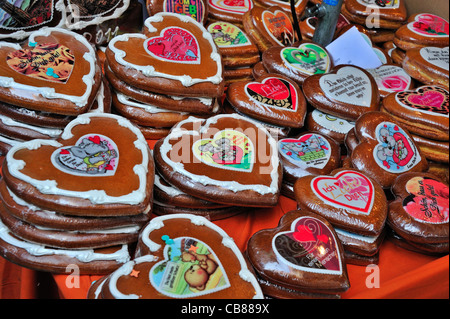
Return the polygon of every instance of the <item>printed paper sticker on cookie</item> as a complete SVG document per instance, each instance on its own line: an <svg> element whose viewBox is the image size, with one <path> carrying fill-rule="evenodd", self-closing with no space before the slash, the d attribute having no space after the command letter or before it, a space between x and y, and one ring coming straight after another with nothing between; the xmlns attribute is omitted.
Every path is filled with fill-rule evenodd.
<svg viewBox="0 0 450 319"><path fill-rule="evenodd" d="M212 139L201 139L195 142L192 147L193 153L197 159L206 164L211 166L229 170L251 172L253 167L254 159L254 149L251 140L244 134L238 131L232 130L224 130L215 134Z"/></svg>
<svg viewBox="0 0 450 319"><path fill-rule="evenodd" d="M415 91L406 91L397 93L395 97L397 102L403 106L416 111L417 110L431 115L435 115L449 117L449 93L444 88L436 86L424 86L419 88Z"/></svg>
<svg viewBox="0 0 450 319"><path fill-rule="evenodd" d="M231 287L224 269L220 261L213 251L204 243L194 238L188 237L182 237L171 239L164 235L166 244L164 248L164 260L154 265L150 271L150 282L159 292L170 297L179 298L189 298L213 293Z"/></svg>
<svg viewBox="0 0 450 319"><path fill-rule="evenodd" d="M53 165L58 169L66 173L79 176L113 176L117 168L119 158L119 154L117 146L112 140L105 136L96 134L94 135L84 135L72 146L59 148L52 154L51 159Z"/></svg>
<svg viewBox="0 0 450 319"><path fill-rule="evenodd" d="M372 183L367 177L360 173L355 171L344 171L333 177L331 176L319 176L314 178L311 182L311 188L317 197L327 204L346 209L358 214L369 215L372 209L374 198L374 187Z"/></svg>
<svg viewBox="0 0 450 319"><path fill-rule="evenodd" d="M335 238L332 232L324 223L317 219L312 217L301 217L292 222L291 231L278 233L272 240L272 249L281 262L295 269L309 272L330 274L334 274L338 275L342 274L342 263L340 257L339 249Z"/></svg>
<svg viewBox="0 0 450 319"><path fill-rule="evenodd" d="M252 99L269 107L274 107L293 112L297 110L297 91L293 85L281 78L276 78L270 77L265 79L260 83L256 82L252 82L246 85L245 90L246 94Z"/></svg>
<svg viewBox="0 0 450 319"><path fill-rule="evenodd" d="M438 16L432 14L424 13L416 16L414 21L407 25L410 30L420 35L431 37L449 37L449 23L444 19Z"/></svg>
<svg viewBox="0 0 450 319"><path fill-rule="evenodd" d="M49 81L61 83L66 83L71 75L75 62L75 58L70 49L62 45L55 43L46 43L44 44L38 44L30 49L20 49L12 52L7 55L6 60L7 64L15 71L24 75Z"/></svg>
<svg viewBox="0 0 450 319"><path fill-rule="evenodd" d="M431 178L423 177L415 177L406 182L406 190L410 195L403 200L403 206L406 212L416 220L421 222L435 224L449 223L449 190L448 186Z"/></svg>
<svg viewBox="0 0 450 319"><path fill-rule="evenodd" d="M292 24L290 19L286 13L282 11L277 10L273 12L265 10L262 15L262 21L265 28L269 35L278 43L283 46L288 46L294 43L295 36Z"/></svg>
<svg viewBox="0 0 450 319"><path fill-rule="evenodd" d="M184 15L190 16L198 22L202 22L205 9L204 6L203 1L199 0L188 0L190 1L182 0L164 0L164 8L165 12L171 12Z"/></svg>
<svg viewBox="0 0 450 319"><path fill-rule="evenodd" d="M331 147L328 141L318 134L305 134L298 139L288 138L280 140L278 144L279 150L283 157L284 157L294 164L298 165L300 167L312 167L321 169L325 167L329 160L331 152Z"/></svg>
<svg viewBox="0 0 450 319"><path fill-rule="evenodd" d="M162 30L159 36L150 38L144 41L144 48L150 55L160 60L178 63L195 64L200 64L200 50L198 42L192 33L184 29L177 27L169 27Z"/></svg>
<svg viewBox="0 0 450 319"><path fill-rule="evenodd" d="M382 122L377 127L375 132L376 138L380 143L374 149L373 155L376 162L380 167L389 172L394 173L400 173L408 171L421 161L421 157L412 139L408 137L404 130L394 123L386 122Z"/></svg>
<svg viewBox="0 0 450 319"><path fill-rule="evenodd" d="M238 27L230 23L226 22L216 22L208 25L208 30L212 36L215 42L218 47L236 47L243 46L251 44L250 41L243 31Z"/></svg>
<svg viewBox="0 0 450 319"><path fill-rule="evenodd" d="M312 43L305 43L307 44L302 44L297 48L284 48L281 52L281 57L285 64L289 67L295 70L296 69L302 72L310 75L327 73L330 68L330 59L326 51L322 48Z"/></svg>

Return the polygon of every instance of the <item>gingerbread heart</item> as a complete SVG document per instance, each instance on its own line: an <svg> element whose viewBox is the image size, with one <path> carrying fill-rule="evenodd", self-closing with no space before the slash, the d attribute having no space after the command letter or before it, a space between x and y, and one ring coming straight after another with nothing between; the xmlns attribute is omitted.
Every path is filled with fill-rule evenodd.
<svg viewBox="0 0 450 319"><path fill-rule="evenodd" d="M303 292L330 293L343 292L349 288L346 266L344 260L342 247L332 226L326 219L307 210L288 211L280 220L279 227L261 230L255 233L249 240L247 247L247 254L250 262L262 279L286 288Z"/></svg>
<svg viewBox="0 0 450 319"><path fill-rule="evenodd" d="M162 12L148 18L145 22L144 34L139 33L133 34L126 34L116 37L110 42L106 51L106 57L110 68L119 79L137 88L156 93L167 94L167 88L170 87L171 95L182 96L192 96L217 97L222 95L224 89L221 58L217 48L210 34L203 26L191 17L167 12Z"/></svg>
<svg viewBox="0 0 450 319"><path fill-rule="evenodd" d="M218 10L224 11L228 11L232 13L239 13L243 14L249 10L253 7L253 3L252 0L208 0L208 5Z"/></svg>
<svg viewBox="0 0 450 319"><path fill-rule="evenodd" d="M328 73L333 65L332 61L326 49L314 43L303 43L296 47L282 47L278 46L272 47L265 51L262 56L262 61L264 66L269 73L278 73L294 79L300 86L306 78L312 75Z"/></svg>
<svg viewBox="0 0 450 319"><path fill-rule="evenodd" d="M197 21L204 24L206 22L208 15L208 5L206 4L206 0L195 0L187 2L182 0L167 0L163 2L156 0L148 0L146 2L147 10L150 16L155 14L158 12L172 12L180 14L189 15Z"/></svg>
<svg viewBox="0 0 450 319"><path fill-rule="evenodd" d="M56 140L34 140L16 145L10 150L3 166L3 176L8 187L19 197L30 203L47 210L63 212L69 215L98 216L136 215L146 210L150 204L154 177L154 167L147 143L140 131L126 119L116 115L95 113L85 113L68 124L60 138Z"/></svg>
<svg viewBox="0 0 450 319"><path fill-rule="evenodd" d="M85 112L92 104L95 98L101 82L101 72L96 60L96 53L84 37L73 32L58 28L48 28L31 33L27 45L21 46L17 44L0 42L0 57L4 64L0 73L0 99L10 104L24 106L30 109L66 115L77 115Z"/></svg>
<svg viewBox="0 0 450 319"><path fill-rule="evenodd" d="M383 189L374 181L363 173L356 170L346 169L334 170L330 175L306 176L298 179L294 186L294 190L299 207L313 211L327 219L334 227L367 236L378 236L383 229L387 214L387 201Z"/></svg>
<svg viewBox="0 0 450 319"><path fill-rule="evenodd" d="M409 90L413 88L413 83L411 77L404 71L402 67L395 65L384 64L377 68L368 70L372 75L377 83L381 98L383 98L389 94L389 93L402 91Z"/></svg>
<svg viewBox="0 0 450 319"><path fill-rule="evenodd" d="M378 110L380 97L376 82L371 74L362 68L350 65L339 65L329 73L318 75L313 75L307 78L303 84L303 91L307 100L317 109L326 113L345 119L353 121L366 112L374 111Z"/></svg>
<svg viewBox="0 0 450 319"><path fill-rule="evenodd" d="M303 126L304 120L306 113L306 101L297 84L288 78L280 75L272 74L267 74L258 78L257 82L247 81L243 81L232 83L227 90L227 99L234 108L239 112L264 122L279 126L294 127L298 128Z"/></svg>
<svg viewBox="0 0 450 319"><path fill-rule="evenodd" d="M435 175L427 173L413 173L409 172L402 175L397 178L392 188L396 198L389 206L388 223L398 235L411 242L432 244L441 243L448 243L449 227L449 191L448 184L445 183Z"/></svg>
<svg viewBox="0 0 450 319"><path fill-rule="evenodd" d="M426 137L430 139L437 140L448 141L449 119L449 92L441 86L422 86L414 90L408 90L388 95L382 102L382 110L392 115L398 121L407 127L410 132L414 134Z"/></svg>
<svg viewBox="0 0 450 319"><path fill-rule="evenodd" d="M64 0L48 0L33 4L27 3L17 3L11 2L8 6L7 10L2 9L2 14L3 18L0 24L0 39L13 39L17 42L26 38L30 35L30 33L44 27L63 27L65 20L63 14L65 11L65 7ZM23 12L23 15L15 14L15 18L12 17L16 11Z"/></svg>
<svg viewBox="0 0 450 319"><path fill-rule="evenodd" d="M296 137L286 138L278 140L278 148L283 164L283 175L285 180L294 183L300 177L308 175L326 174L339 167L340 163L340 151L339 144L330 138L314 132L305 132Z"/></svg>
<svg viewBox="0 0 450 319"><path fill-rule="evenodd" d="M355 122L355 134L360 143L353 150L351 156L351 160L353 167L363 172L378 182L384 188L389 188L392 184L397 176L408 171L417 172L425 171L428 167L428 163L421 151L415 144L409 132L391 116L383 112L371 112L363 115Z"/></svg>
<svg viewBox="0 0 450 319"><path fill-rule="evenodd" d="M180 122L167 137L158 141L154 149L154 155L156 164L161 177L174 186L187 194L210 201L229 205L246 206L271 206L276 205L282 176L282 172L275 141L261 125L235 114L213 116L204 121L192 118Z"/></svg>
<svg viewBox="0 0 450 319"><path fill-rule="evenodd" d="M253 274L248 270L247 265L239 249L233 241L223 230L204 218L187 214L177 214L170 216L156 217L145 227L138 242L137 253L134 259L105 278L104 283L98 295L102 298L130 299L179 298L185 299L196 298L221 298L258 299L263 298L261 290Z"/></svg>
<svg viewBox="0 0 450 319"><path fill-rule="evenodd" d="M449 37L449 22L446 20L436 15L431 14L427 13L423 13L415 16L413 21L408 23L407 26L408 29L419 35L430 37Z"/></svg>

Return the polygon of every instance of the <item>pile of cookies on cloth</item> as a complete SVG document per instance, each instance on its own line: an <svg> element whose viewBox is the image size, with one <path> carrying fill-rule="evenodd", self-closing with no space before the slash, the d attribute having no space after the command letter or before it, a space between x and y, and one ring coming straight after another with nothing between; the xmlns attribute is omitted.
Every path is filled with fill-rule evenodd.
<svg viewBox="0 0 450 319"><path fill-rule="evenodd" d="M133 0L93 1L54 0L22 5L12 10L1 7L0 50L0 132L0 151L3 158L0 183L0 256L19 265L53 273L65 273L68 265L79 267L81 274L103 275L90 287L87 298L337 298L350 287L346 264L377 264L380 244L389 239L402 248L430 255L449 254L448 164L449 144L449 25L447 20L430 13L408 15L404 0L388 1L344 0L335 34L335 40L355 27L380 57L380 67L368 69L352 64L336 64L327 49L311 41L317 21L312 18L301 20L305 9L321 1L296 0L293 11L290 4L273 0L205 0L177 1L147 0L143 8ZM276 228L259 230L249 239L244 252L233 242L233 233L227 233L213 222L252 210L276 206L281 195L295 200L298 208L283 215ZM368 17L375 10L379 13L376 28ZM151 151L148 140L156 141ZM293 21L299 21L300 33ZM144 20L141 9L148 15Z"/></svg>

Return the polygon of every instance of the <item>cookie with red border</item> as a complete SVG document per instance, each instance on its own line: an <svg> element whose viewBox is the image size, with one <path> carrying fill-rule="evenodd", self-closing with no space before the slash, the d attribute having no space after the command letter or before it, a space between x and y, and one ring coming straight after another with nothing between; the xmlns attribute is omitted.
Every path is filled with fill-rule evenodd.
<svg viewBox="0 0 450 319"><path fill-rule="evenodd" d="M94 101L101 82L101 70L96 59L96 53L89 42L82 36L73 32L59 28L45 28L31 33L26 43L21 45L16 43L0 42L0 60L4 63L0 72L0 101L34 110L73 116L84 113L90 108Z"/></svg>
<svg viewBox="0 0 450 319"><path fill-rule="evenodd" d="M278 149L283 165L283 180L293 184L300 177L308 175L316 175L327 174L340 166L340 148L339 143L328 137L315 132L304 132L296 136L284 138L278 141Z"/></svg>
<svg viewBox="0 0 450 319"><path fill-rule="evenodd" d="M411 49L406 52L402 65L403 69L413 78L424 84L435 85L439 85L449 88L449 47L442 48L436 47L427 47Z"/></svg>
<svg viewBox="0 0 450 319"><path fill-rule="evenodd" d="M232 83L228 88L226 93L228 102L239 112L263 122L278 126L282 126L294 128L302 128L306 114L306 101L299 86L292 80L285 76L276 74L269 74L260 77L255 81L243 81Z"/></svg>
<svg viewBox="0 0 450 319"><path fill-rule="evenodd" d="M401 49L406 51L415 48L419 48L427 46L444 47L449 45L449 22L443 18L437 15L429 13L419 13L411 15L408 19L408 23L402 26L396 30L394 40L395 45Z"/></svg>
<svg viewBox="0 0 450 319"><path fill-rule="evenodd" d="M273 206L277 204L282 176L282 166L278 156L276 141L261 125L236 114L226 114L211 117L205 120L191 118L181 122L173 128L168 136L158 141L154 148L155 163L161 177L169 183L184 192L195 197L227 205L248 206Z"/></svg>
<svg viewBox="0 0 450 319"><path fill-rule="evenodd" d="M105 53L110 68L118 78L132 86L148 91L165 95L170 87L170 93L176 96L199 97L218 97L222 95L224 90L221 56L210 34L203 26L191 17L167 12L161 12L145 20L143 33L130 33L117 36L109 43Z"/></svg>
<svg viewBox="0 0 450 319"><path fill-rule="evenodd" d="M343 64L336 67L327 74L319 74L308 77L303 84L303 91L308 102L317 109L328 114L352 121L355 121L358 117L367 112L376 111L379 109L380 96L377 84L373 77L368 71L356 66Z"/></svg>
<svg viewBox="0 0 450 319"><path fill-rule="evenodd" d="M297 85L302 85L305 79L311 75L328 73L333 67L332 59L326 49L321 46L314 43L304 42L294 47L288 47L274 46L262 53L262 62L266 70L270 73L275 73L284 75L296 81Z"/></svg>
<svg viewBox="0 0 450 319"><path fill-rule="evenodd" d="M371 112L363 115L355 122L355 134L360 143L353 150L351 154L351 162L353 167L361 171L378 182L384 188L389 188L398 176L407 172L422 172L428 170L428 163L420 148L416 146L408 130L389 115L383 112Z"/></svg>
<svg viewBox="0 0 450 319"><path fill-rule="evenodd" d="M345 230L349 232L369 236L378 236L383 230L387 214L388 203L383 190L377 182L361 171L349 169L339 169L332 172L328 175L310 176L305 176L298 179L294 186L294 190L299 207L316 213L327 219L334 227Z"/></svg>
<svg viewBox="0 0 450 319"><path fill-rule="evenodd" d="M368 27L372 27L390 29L396 29L402 26L402 25L408 18L405 0L374 1L352 0L346 0L342 7L342 13L351 21Z"/></svg>
<svg viewBox="0 0 450 319"><path fill-rule="evenodd" d="M135 258L105 278L100 288L95 285L96 294L89 293L102 299L170 299L174 298L193 299L228 299L232 298L247 299L259 299L263 298L262 292L254 276L249 270L240 250L233 241L223 230L203 217L182 214L158 217L153 219L143 230L138 244ZM171 285L165 284L167 278L179 278Z"/></svg>
<svg viewBox="0 0 450 319"><path fill-rule="evenodd" d="M242 21L244 29L247 34L254 42L258 47L260 52L263 52L273 46L290 46L298 39L293 26L291 14L285 11L279 6L272 6L268 8L264 8L259 6L256 6L245 13Z"/></svg>
<svg viewBox="0 0 450 319"><path fill-rule="evenodd" d="M159 12L169 12L190 16L198 22L204 24L206 23L208 16L208 7L206 0L191 0L188 2L181 0L166 0L162 1L158 0L146 0L146 7L147 11L150 16L154 15Z"/></svg>
<svg viewBox="0 0 450 319"><path fill-rule="evenodd" d="M146 211L151 203L154 175L154 165L147 142L138 128L122 117L105 113L87 113L79 116L67 126L61 136L54 140L33 140L18 144L9 150L2 167L5 182L12 192L25 201L47 210L62 212L69 215L90 216L107 216L136 215Z"/></svg>
<svg viewBox="0 0 450 319"><path fill-rule="evenodd" d="M406 240L410 242L430 244L448 243L449 229L449 186L434 175L425 173L407 173L398 177L392 187L392 190L396 197L394 201L390 203L389 208L388 223L397 234Z"/></svg>
<svg viewBox="0 0 450 319"><path fill-rule="evenodd" d="M306 293L317 293L333 295L346 291L350 287L344 255L343 248L332 226L326 219L307 210L295 210L287 213L281 218L277 227L258 231L249 239L247 246L247 254L250 264L254 267L255 271L262 279L285 288Z"/></svg>
<svg viewBox="0 0 450 319"><path fill-rule="evenodd" d="M209 21L223 21L230 22L237 25L242 26L242 22L243 16L246 12L250 10L255 6L253 0L207 0L209 10L208 15Z"/></svg>
<svg viewBox="0 0 450 319"><path fill-rule="evenodd" d="M410 131L410 133L434 140L449 141L449 93L447 89L439 86L428 85L426 86L421 86L414 90L403 90L399 92L389 94L382 102L381 111L388 113Z"/></svg>

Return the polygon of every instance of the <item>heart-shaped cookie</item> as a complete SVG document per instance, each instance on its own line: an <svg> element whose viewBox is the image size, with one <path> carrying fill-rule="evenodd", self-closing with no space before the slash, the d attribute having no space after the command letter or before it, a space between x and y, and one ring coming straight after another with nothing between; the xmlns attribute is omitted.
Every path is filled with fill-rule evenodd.
<svg viewBox="0 0 450 319"><path fill-rule="evenodd" d="M408 129L411 133L435 140L448 141L449 137L448 131L449 129L449 92L445 88L438 86L422 86L414 90L407 90L388 95L382 102L381 110L387 112Z"/></svg>
<svg viewBox="0 0 450 319"><path fill-rule="evenodd" d="M388 223L398 235L411 242L432 244L441 243L448 243L449 229L449 191L448 184L445 183L435 175L427 173L405 173L397 178L393 185L392 190L396 197L394 201L390 203L389 208Z"/></svg>
<svg viewBox="0 0 450 319"><path fill-rule="evenodd" d="M449 84L449 47L442 48L426 46L422 48L411 49L407 51L402 63L402 66L411 77L422 83L432 85L440 85L448 88Z"/></svg>
<svg viewBox="0 0 450 319"><path fill-rule="evenodd" d="M329 73L318 75L313 75L304 80L303 87L303 91L307 100L317 109L326 113L345 119L353 121L366 112L374 111L378 110L380 97L376 82L371 74L362 68L350 65L339 65Z"/></svg>
<svg viewBox="0 0 450 319"><path fill-rule="evenodd" d="M242 26L242 21L243 15L254 7L254 4L252 0L206 0L208 5L208 15L209 21L221 21L230 22Z"/></svg>
<svg viewBox="0 0 450 319"><path fill-rule="evenodd" d="M119 79L137 88L156 93L167 94L167 89L170 88L171 95L182 96L188 96L217 97L222 95L224 88L222 73L221 57L211 35L202 25L189 16L166 12L162 12L148 18L145 22L144 33L126 34L115 37L109 44L105 54L110 68Z"/></svg>
<svg viewBox="0 0 450 319"><path fill-rule="evenodd" d="M212 223L205 218L186 214L178 214L170 216L156 217L145 227L138 242L137 253L134 259L107 277L98 294L101 298L131 299L178 298L186 299L197 298L220 298L259 299L263 297L262 292L253 274L248 270L247 265L240 251L233 241L223 230Z"/></svg>
<svg viewBox="0 0 450 319"><path fill-rule="evenodd" d="M158 0L147 0L146 3L147 10L150 16L155 14L159 12L171 12L180 14L189 15L197 21L204 24L206 22L208 15L208 6L205 0L193 0L188 2L181 0L166 0L162 2Z"/></svg>
<svg viewBox="0 0 450 319"><path fill-rule="evenodd" d="M85 112L92 104L95 98L101 82L101 71L96 60L96 54L89 42L81 35L64 29L56 28L47 28L34 32L30 35L27 45L22 45L0 41L0 59L4 64L0 72L0 100L13 105L19 105L34 110L66 115L77 115Z"/></svg>
<svg viewBox="0 0 450 319"><path fill-rule="evenodd" d="M24 200L44 209L63 212L69 215L98 216L136 215L146 210L151 202L151 195L154 177L154 167L147 143L139 129L122 117L105 113L87 113L79 116L68 124L60 138L56 140L34 140L19 144L9 151L2 167L4 179L11 191Z"/></svg>
<svg viewBox="0 0 450 319"><path fill-rule="evenodd" d="M389 188L392 184L397 176L408 171L417 172L425 171L428 167L428 163L421 151L415 144L409 132L390 115L383 112L372 112L362 115L355 123L355 130L356 138L361 143L353 149L351 156L351 162L353 166L378 182L384 188Z"/></svg>
<svg viewBox="0 0 450 319"><path fill-rule="evenodd" d="M300 86L306 78L312 75L328 73L333 65L331 58L325 48L313 43L303 43L296 47L285 47L275 46L270 48L263 53L262 58L263 65L269 73L277 73L294 79Z"/></svg>
<svg viewBox="0 0 450 319"><path fill-rule="evenodd" d="M312 175L327 174L340 166L340 148L338 143L330 138L314 132L305 132L295 137L286 138L278 140L278 148L283 164L283 178L289 182L294 183L300 177L307 175Z"/></svg>
<svg viewBox="0 0 450 319"><path fill-rule="evenodd" d="M273 46L290 46L297 40L291 18L280 6L275 5L267 8L259 6L256 6L244 14L242 21L245 30L247 34L256 43L261 53Z"/></svg>
<svg viewBox="0 0 450 319"><path fill-rule="evenodd" d="M261 125L235 114L213 116L204 121L192 118L183 121L173 128L170 134L165 138L158 141L154 149L155 162L162 178L182 191L195 197L228 205L255 206L271 206L276 205L282 176L282 169L279 161L276 142Z"/></svg>
<svg viewBox="0 0 450 319"><path fill-rule="evenodd" d="M394 42L396 46L405 51L415 48L418 48L426 46L444 47L449 45L449 22L441 17L437 15L429 13L418 13L411 15L408 19L408 23L398 28L395 33Z"/></svg>
<svg viewBox="0 0 450 319"><path fill-rule="evenodd" d="M313 211L329 220L333 226L347 231L369 236L376 236L380 234L383 228L387 214L387 201L383 189L374 181L363 173L356 170L346 169L339 169L334 171L330 175L310 176L306 176L298 179L294 186L294 190L299 207Z"/></svg>
<svg viewBox="0 0 450 319"><path fill-rule="evenodd" d="M277 228L261 230L255 233L249 240L247 247L247 254L250 262L261 278L277 285L297 291L321 293L330 293L343 292L349 288L346 266L344 260L343 249L332 226L326 219L307 210L289 211L281 219Z"/></svg>
<svg viewBox="0 0 450 319"><path fill-rule="evenodd" d="M262 76L256 81L243 81L232 83L227 90L227 99L234 108L239 112L266 123L269 123L278 126L282 126L298 128L303 126L304 120L306 113L306 101L300 89L296 83L288 78L281 75L273 74L267 74Z"/></svg>
<svg viewBox="0 0 450 319"><path fill-rule="evenodd" d="M368 70L372 75L377 83L380 95L383 98L389 94L393 92L397 92L402 91L409 90L413 88L413 83L411 77L404 71L402 67L395 65L384 64L377 68Z"/></svg>
<svg viewBox="0 0 450 319"><path fill-rule="evenodd" d="M33 4L29 3L20 3L10 2L10 4L5 4L6 10L2 6L2 14L3 18L0 27L0 39L14 39L14 43L27 38L30 34L30 33L44 27L63 27L65 20L65 16L62 15L65 13L65 7L64 0L48 0Z"/></svg>

